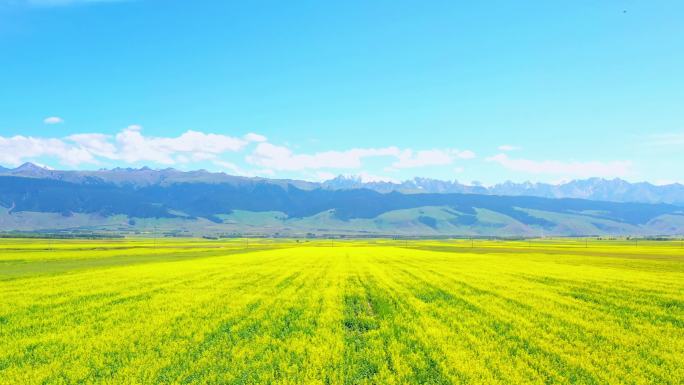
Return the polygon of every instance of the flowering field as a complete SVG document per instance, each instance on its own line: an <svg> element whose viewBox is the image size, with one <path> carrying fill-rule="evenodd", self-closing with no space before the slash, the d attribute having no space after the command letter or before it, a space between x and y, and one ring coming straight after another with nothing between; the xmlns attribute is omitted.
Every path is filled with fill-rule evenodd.
<svg viewBox="0 0 684 385"><path fill-rule="evenodd" d="M285 384L517 384L521 383L634 384L682 384L684 376L684 251L678 243L569 243L562 240L506 242L480 241L266 241L152 240L92 241L0 240L0 384L142 383Z"/></svg>

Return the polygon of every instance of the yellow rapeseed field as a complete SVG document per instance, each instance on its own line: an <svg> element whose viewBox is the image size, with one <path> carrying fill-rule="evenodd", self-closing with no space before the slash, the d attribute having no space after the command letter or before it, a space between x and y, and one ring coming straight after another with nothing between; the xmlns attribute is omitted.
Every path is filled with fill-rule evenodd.
<svg viewBox="0 0 684 385"><path fill-rule="evenodd" d="M238 240L132 240L93 241L0 240L0 384L469 384L684 384L684 251L679 243L560 240L512 241L403 241L381 240L352 241Z"/></svg>

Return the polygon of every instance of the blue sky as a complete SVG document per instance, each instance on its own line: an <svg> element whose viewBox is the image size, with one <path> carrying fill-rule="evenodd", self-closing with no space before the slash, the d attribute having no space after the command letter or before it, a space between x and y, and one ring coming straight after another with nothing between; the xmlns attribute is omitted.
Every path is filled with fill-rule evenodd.
<svg viewBox="0 0 684 385"><path fill-rule="evenodd" d="M323 179L339 174L357 174L369 179L401 180L417 176L491 184L507 180L552 182L594 176L656 182L684 181L684 17L684 2L620 0L592 1L322 1L126 1L0 0L0 163L8 168L29 160L56 168L89 169L118 166L215 170L246 175Z"/></svg>

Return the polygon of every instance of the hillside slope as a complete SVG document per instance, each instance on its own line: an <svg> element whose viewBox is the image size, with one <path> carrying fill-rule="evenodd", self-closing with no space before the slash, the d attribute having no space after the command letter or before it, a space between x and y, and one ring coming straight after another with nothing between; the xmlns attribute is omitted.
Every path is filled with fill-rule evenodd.
<svg viewBox="0 0 684 385"><path fill-rule="evenodd" d="M199 234L215 233L292 234L312 233L324 234L484 235L513 236L546 234L565 235L611 234L676 235L684 232L684 208L667 204L621 203L574 199L552 199L535 197L468 194L405 194L394 192L384 194L368 189L333 190L321 189L303 189L293 185L251 180L247 183L221 183L185 182L145 185L119 184L96 181L81 183L34 177L0 176L0 231L69 229L110 230L120 232L139 231L160 226L169 232Z"/></svg>

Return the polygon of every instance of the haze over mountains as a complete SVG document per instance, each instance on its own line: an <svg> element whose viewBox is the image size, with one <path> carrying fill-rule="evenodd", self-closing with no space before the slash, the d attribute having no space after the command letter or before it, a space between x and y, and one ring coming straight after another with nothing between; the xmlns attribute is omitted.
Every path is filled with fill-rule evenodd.
<svg viewBox="0 0 684 385"><path fill-rule="evenodd" d="M645 182L637 183L631 183L621 179L611 179L593 178L581 180L575 180L560 184L532 183L533 182L516 183L508 181L490 187L478 185L468 185L453 181L446 181L427 178L416 178L399 183L383 182L363 182L360 177L350 176L339 176L333 179L322 183L322 187L336 189L367 188L382 192L396 191L406 193L465 193L512 196L531 196L551 198L575 198L619 202L669 203L683 205L684 201L684 185L678 184L672 184L660 186Z"/></svg>
<svg viewBox="0 0 684 385"><path fill-rule="evenodd" d="M418 178L400 183L376 182L364 183L359 177L340 177L320 183L301 181L242 177L200 170L187 172L170 169L159 170L122 168L94 171L58 171L27 163L17 168L0 170L0 231L110 231L120 233L144 232L153 229L175 235L221 234L288 235L316 234L381 235L467 235L490 236L587 235L679 235L684 233L684 186L677 184L663 186L619 180L587 179L557 185L507 182L491 187L465 185L461 183Z"/></svg>
<svg viewBox="0 0 684 385"><path fill-rule="evenodd" d="M318 183L309 181L255 178L229 175L224 173L214 173L203 170L183 172L172 168L154 170L146 167L140 168L117 168L109 170L85 171L71 171L53 170L30 163L26 163L13 169L0 166L0 175L6 175L60 180L77 183L101 183L128 184L140 187L149 185L191 182L204 183L232 183L236 184L263 181L279 185L291 184L303 189L325 188L330 190L353 189L368 189L383 193L395 191L408 194L419 193L452 193L521 196L532 196L550 198L575 198L619 202L668 203L684 206L684 184L655 185L647 182L631 183L621 179L611 179L595 178L571 181L559 184L535 183L530 182L516 183L508 181L491 186L471 185L460 183L456 180L448 181L418 177L398 183L379 181L364 181L362 177L341 175L333 179Z"/></svg>

